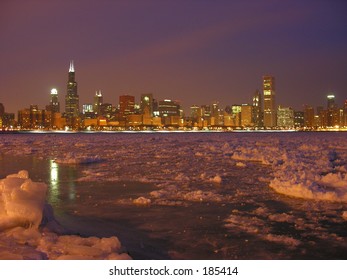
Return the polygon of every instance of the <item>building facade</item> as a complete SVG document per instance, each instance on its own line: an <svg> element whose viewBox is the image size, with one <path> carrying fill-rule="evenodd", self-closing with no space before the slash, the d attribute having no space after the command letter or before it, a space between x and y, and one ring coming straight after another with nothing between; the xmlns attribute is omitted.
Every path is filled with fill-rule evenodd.
<svg viewBox="0 0 347 280"><path fill-rule="evenodd" d="M93 110L96 115L99 116L101 112L101 107L103 103L103 96L101 92L101 90L97 91L96 92L94 98L93 106Z"/></svg>
<svg viewBox="0 0 347 280"><path fill-rule="evenodd" d="M259 90L256 90L253 96L252 101L252 107L253 105L252 112L252 123L257 127L261 127L263 126L263 122L262 103L262 99Z"/></svg>
<svg viewBox="0 0 347 280"><path fill-rule="evenodd" d="M130 115L134 114L135 108L135 96L127 95L121 95L123 96L119 96L119 114L121 119L125 119L128 115Z"/></svg>
<svg viewBox="0 0 347 280"><path fill-rule="evenodd" d="M148 94L143 94L141 95L140 108L140 112L143 114L148 114L151 116L153 116L153 110L154 112L153 103L153 94L151 93L146 93Z"/></svg>
<svg viewBox="0 0 347 280"><path fill-rule="evenodd" d="M294 128L294 110L290 107L283 107L279 106L277 112L277 126L281 128L288 129Z"/></svg>
<svg viewBox="0 0 347 280"><path fill-rule="evenodd" d="M277 123L277 118L276 114L277 114L275 98L275 78L272 76L264 76L263 79L263 84L264 106L264 126L268 128L271 128L276 127Z"/></svg>

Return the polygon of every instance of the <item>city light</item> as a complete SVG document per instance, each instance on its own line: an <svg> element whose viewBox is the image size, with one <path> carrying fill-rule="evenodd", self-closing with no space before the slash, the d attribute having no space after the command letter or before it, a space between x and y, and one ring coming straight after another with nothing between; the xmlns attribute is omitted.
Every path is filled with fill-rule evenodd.
<svg viewBox="0 0 347 280"><path fill-rule="evenodd" d="M335 95L330 92L327 96L327 107L318 107L316 112L312 106L305 105L303 110L297 111L288 106L277 105L275 97L275 76L263 76L262 92L257 89L249 101L236 104L228 105L224 108L216 100L210 104L198 106L192 105L189 113L183 111L181 103L172 99L155 100L152 93L141 94L140 104L135 102L135 96L127 94L119 96L119 105L113 105L109 103L104 103L101 90L97 90L93 99L93 103L84 104L80 107L74 64L72 59L69 65L68 79L66 84L65 109L61 113L58 92L57 88L52 88L50 92L51 97L50 104L44 109L40 109L36 104L18 111L18 118L16 122L14 114L4 113L4 106L0 107L2 130L8 130L11 126L18 130L43 131L49 130L58 131L138 131L150 130L155 131L222 131L245 130L249 131L270 130L283 130L287 131L296 130L345 130L347 126L347 103L342 109L337 106Z"/></svg>

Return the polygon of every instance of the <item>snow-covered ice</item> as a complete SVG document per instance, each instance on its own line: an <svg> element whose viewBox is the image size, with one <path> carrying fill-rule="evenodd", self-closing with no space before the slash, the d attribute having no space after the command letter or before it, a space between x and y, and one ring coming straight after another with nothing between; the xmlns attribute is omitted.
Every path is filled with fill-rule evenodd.
<svg viewBox="0 0 347 280"><path fill-rule="evenodd" d="M25 192L26 187L16 192L16 200L6 200L11 190L7 188L2 190L2 202L0 209L1 245L10 240L23 247L21 253L29 258L103 258L123 256L115 239L102 241L111 236L117 236L133 256L143 258L327 258L346 258L347 198L347 133L260 133L137 133L49 134L11 134L1 135L0 142L1 167L0 174L3 178L12 173L18 175L3 179L1 185L14 180L28 187L34 185L38 194L33 197ZM47 201L53 206L58 220L87 238L74 241L77 247L58 256L57 252L62 250L65 239L78 237L59 232L58 222L52 223L44 239L40 224L42 212L47 204L44 199L47 193ZM100 247L103 242L111 242L116 254L103 251ZM27 235L35 252L24 253L29 245L20 245ZM21 211L17 202L24 199L31 200ZM17 214L29 207L33 207L29 215ZM28 169L31 179L26 172L18 174L19 169Z"/></svg>
<svg viewBox="0 0 347 280"><path fill-rule="evenodd" d="M38 182L34 182L30 179L27 171L23 170L15 174L8 175L5 179L0 180L0 259L131 259L126 253L122 253L122 247L117 237L102 238L92 237L84 238L74 235L60 234L65 231L54 218L53 211L49 210L50 206L45 204L47 188L46 184Z"/></svg>

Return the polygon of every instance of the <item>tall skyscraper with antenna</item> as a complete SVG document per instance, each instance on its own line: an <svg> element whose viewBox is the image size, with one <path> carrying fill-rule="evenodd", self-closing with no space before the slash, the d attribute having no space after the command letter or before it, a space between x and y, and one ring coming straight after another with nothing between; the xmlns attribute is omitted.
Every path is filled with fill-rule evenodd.
<svg viewBox="0 0 347 280"><path fill-rule="evenodd" d="M67 119L77 118L79 115L79 97L77 93L77 83L75 80L75 73L73 61L71 59L68 75L67 89L67 93L65 97L65 115Z"/></svg>

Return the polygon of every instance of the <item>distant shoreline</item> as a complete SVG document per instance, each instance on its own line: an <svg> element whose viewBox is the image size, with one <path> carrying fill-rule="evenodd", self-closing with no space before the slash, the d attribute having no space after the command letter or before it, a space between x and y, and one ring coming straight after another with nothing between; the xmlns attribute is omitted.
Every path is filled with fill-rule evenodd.
<svg viewBox="0 0 347 280"><path fill-rule="evenodd" d="M95 134L93 133L100 134L105 134L130 133L128 134L135 133L142 133L146 134L147 133L276 133L311 132L347 132L347 129L331 129L321 130L323 129L317 130L284 130L280 129L276 130L265 129L257 130L244 130L240 129L232 130L227 130L220 129L216 130L90 130L92 131L84 130L4 130L0 131L0 134Z"/></svg>

